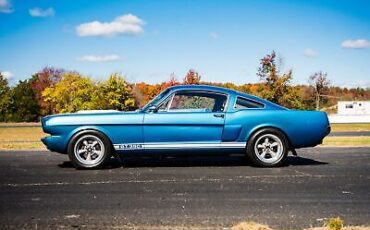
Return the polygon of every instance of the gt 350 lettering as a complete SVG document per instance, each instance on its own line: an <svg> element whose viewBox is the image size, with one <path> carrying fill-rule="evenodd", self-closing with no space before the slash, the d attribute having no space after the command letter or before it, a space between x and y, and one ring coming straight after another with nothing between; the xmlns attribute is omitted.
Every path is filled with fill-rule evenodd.
<svg viewBox="0 0 370 230"><path fill-rule="evenodd" d="M120 144L119 146L118 144L118 149L127 150L143 149L143 145L141 144Z"/></svg>

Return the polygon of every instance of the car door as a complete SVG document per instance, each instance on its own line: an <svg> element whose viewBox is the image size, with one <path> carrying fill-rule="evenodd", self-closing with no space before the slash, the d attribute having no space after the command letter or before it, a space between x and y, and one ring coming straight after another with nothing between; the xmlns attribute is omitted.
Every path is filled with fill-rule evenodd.
<svg viewBox="0 0 370 230"><path fill-rule="evenodd" d="M193 148L205 148L210 145L220 143L224 126L225 118L225 113L224 109L228 99L227 95L214 92L196 91L179 91L175 92L163 101L154 112L145 112L143 125L144 141L146 148L184 148L188 147Z"/></svg>

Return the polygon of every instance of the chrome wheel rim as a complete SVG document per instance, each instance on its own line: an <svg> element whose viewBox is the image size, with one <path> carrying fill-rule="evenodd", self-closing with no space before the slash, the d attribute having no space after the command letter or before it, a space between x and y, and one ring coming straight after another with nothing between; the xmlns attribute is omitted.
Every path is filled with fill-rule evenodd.
<svg viewBox="0 0 370 230"><path fill-rule="evenodd" d="M84 135L77 140L74 149L74 154L77 160L81 163L87 166L92 166L96 165L103 159L105 151L105 148L103 143L98 137L91 135Z"/></svg>
<svg viewBox="0 0 370 230"><path fill-rule="evenodd" d="M281 140L278 136L271 134L267 134L260 136L255 143L254 150L258 159L263 162L265 163L272 164L277 163L281 160L283 156L284 148L283 144Z"/></svg>

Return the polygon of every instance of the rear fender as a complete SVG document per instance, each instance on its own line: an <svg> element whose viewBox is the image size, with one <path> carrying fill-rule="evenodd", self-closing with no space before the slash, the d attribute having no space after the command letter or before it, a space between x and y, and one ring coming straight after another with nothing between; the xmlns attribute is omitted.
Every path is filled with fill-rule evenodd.
<svg viewBox="0 0 370 230"><path fill-rule="evenodd" d="M290 138L289 137L286 132L281 126L274 124L262 124L257 126L256 126L248 132L245 138L245 142L248 142L251 136L255 133L262 129L266 128L270 128L275 129L281 132L286 138L289 144L289 147L292 148L294 147L291 144Z"/></svg>

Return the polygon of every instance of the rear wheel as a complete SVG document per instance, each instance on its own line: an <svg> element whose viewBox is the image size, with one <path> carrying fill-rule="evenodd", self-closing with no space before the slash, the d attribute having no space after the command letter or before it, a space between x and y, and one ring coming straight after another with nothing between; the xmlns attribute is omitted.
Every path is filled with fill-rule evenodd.
<svg viewBox="0 0 370 230"><path fill-rule="evenodd" d="M288 142L284 134L278 130L270 128L266 128L259 131L252 135L252 136L248 142L246 152L247 155L254 165L262 167L273 167L281 165L285 161L288 151Z"/></svg>
<svg viewBox="0 0 370 230"><path fill-rule="evenodd" d="M70 159L77 169L94 169L102 167L111 156L111 152L112 150L110 142L107 137L99 132L95 131L85 131L74 136L70 142L68 148L68 154Z"/></svg>

